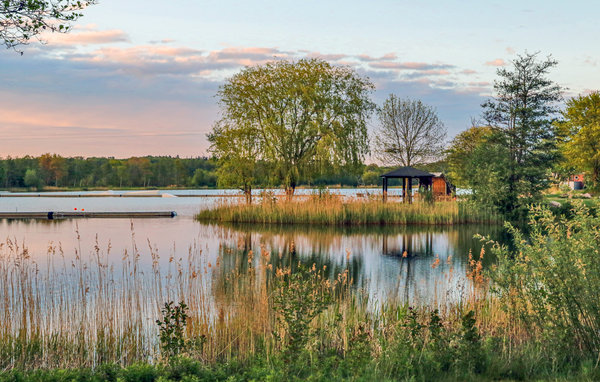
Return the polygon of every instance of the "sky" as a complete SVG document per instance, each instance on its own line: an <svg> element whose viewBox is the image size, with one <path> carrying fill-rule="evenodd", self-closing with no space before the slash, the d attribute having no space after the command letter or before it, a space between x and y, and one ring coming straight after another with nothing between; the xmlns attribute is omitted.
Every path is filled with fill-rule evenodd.
<svg viewBox="0 0 600 382"><path fill-rule="evenodd" d="M297 1L281 0L230 1L178 0L99 0L98 4L86 9L70 34L44 35L45 44L35 42L23 48L23 56L12 50L0 50L0 157L54 153L65 156L112 156L120 158L148 155L167 155L189 157L208 155L207 133L219 115L216 93L225 80L245 66L262 64L270 60L318 57L339 65L348 65L377 85L372 99L380 105L390 93L419 100L435 108L448 130L448 139L470 126L471 120L481 116L481 103L491 96L497 68L508 67L518 54L539 52L540 60L551 54L559 63L548 76L565 88L565 98L600 89L599 1L519 0L492 1L314 0ZM371 132L378 127L377 118L369 122Z"/></svg>

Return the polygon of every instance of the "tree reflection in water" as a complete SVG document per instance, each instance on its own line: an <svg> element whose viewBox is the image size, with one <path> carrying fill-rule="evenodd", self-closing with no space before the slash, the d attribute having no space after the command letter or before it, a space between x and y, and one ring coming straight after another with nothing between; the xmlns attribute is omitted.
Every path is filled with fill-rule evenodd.
<svg viewBox="0 0 600 382"><path fill-rule="evenodd" d="M469 250L476 254L480 252L483 243L472 237L476 234L488 235L496 239L501 239L501 227L463 225L435 227L427 226L329 227L320 227L300 225L243 225L237 224L224 226L237 236L237 242L226 239L221 242L221 247L226 248L220 273L228 274L238 267L246 268L253 262L257 264L261 253L267 252L273 269L289 267L293 269L299 264L309 267L314 265L320 269L325 269L328 276L334 278L337 274L347 271L356 288L364 288L371 298L380 303L389 298L395 298L410 302L438 301L441 293L459 298L461 291L465 289L468 283L466 276ZM484 266L494 261L486 256ZM250 252L253 258L248 262Z"/></svg>

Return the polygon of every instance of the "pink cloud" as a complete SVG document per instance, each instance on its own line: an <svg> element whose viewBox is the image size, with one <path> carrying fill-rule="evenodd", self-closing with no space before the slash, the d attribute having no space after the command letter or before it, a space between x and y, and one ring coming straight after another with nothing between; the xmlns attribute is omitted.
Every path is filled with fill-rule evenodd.
<svg viewBox="0 0 600 382"><path fill-rule="evenodd" d="M368 64L373 68L380 69L412 70L418 70L423 71L439 69L447 69L453 67L452 65L442 64L432 64L420 62L401 62L384 61L380 62L372 62Z"/></svg>
<svg viewBox="0 0 600 382"><path fill-rule="evenodd" d="M356 56L359 60L364 62L385 61L392 61L397 59L397 55L394 53L388 53L380 57L375 57L364 54L363 54Z"/></svg>
<svg viewBox="0 0 600 382"><path fill-rule="evenodd" d="M87 30L80 32L74 32L66 34L53 34L48 36L46 40L51 43L57 45L95 45L122 42L129 42L129 36L121 30L115 30L106 30L102 31L92 30Z"/></svg>
<svg viewBox="0 0 600 382"><path fill-rule="evenodd" d="M489 61L484 64L488 66L493 66L498 67L507 65L505 61L502 59L494 59L496 60Z"/></svg>
<svg viewBox="0 0 600 382"><path fill-rule="evenodd" d="M445 69L437 69L433 70L426 70L419 72L425 75L449 75L450 73L450 71Z"/></svg>

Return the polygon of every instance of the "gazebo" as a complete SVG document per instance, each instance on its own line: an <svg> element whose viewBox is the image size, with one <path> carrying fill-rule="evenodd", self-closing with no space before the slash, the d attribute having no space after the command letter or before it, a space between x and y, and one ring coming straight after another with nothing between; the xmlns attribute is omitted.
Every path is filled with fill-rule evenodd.
<svg viewBox="0 0 600 382"><path fill-rule="evenodd" d="M389 178L403 179L402 185L403 183L402 192L403 202L407 202L407 194L408 196L408 201L412 202L412 180L416 177L419 181L419 185L429 189L433 182L434 174L429 173L412 167L406 167L401 167L397 169L381 175L383 179L383 200L387 201L388 180Z"/></svg>

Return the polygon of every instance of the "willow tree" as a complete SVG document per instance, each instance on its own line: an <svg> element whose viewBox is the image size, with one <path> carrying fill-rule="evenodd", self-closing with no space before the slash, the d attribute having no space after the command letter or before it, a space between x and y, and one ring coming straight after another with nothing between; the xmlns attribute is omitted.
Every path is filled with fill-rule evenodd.
<svg viewBox="0 0 600 382"><path fill-rule="evenodd" d="M226 120L221 120L214 125L212 132L208 135L208 139L211 144L209 151L217 158L218 162L217 172L218 186L223 188L234 187L239 188L244 194L249 205L252 201L252 189L256 180L257 162L260 156L260 143L256 129L251 125L241 123L237 125L228 123Z"/></svg>
<svg viewBox="0 0 600 382"><path fill-rule="evenodd" d="M309 181L316 175L328 169L344 167L349 171L358 171L368 151L367 121L374 108L369 96L375 87L369 80L360 76L351 68L344 66L335 66L319 59L303 59L295 62L281 60L245 68L227 80L218 93L222 116L219 125L223 123L236 129L241 128L256 135L253 139L258 142L259 156L271 166L276 179L286 188L286 192L290 197L301 180ZM212 134L214 138L222 132L215 128Z"/></svg>
<svg viewBox="0 0 600 382"><path fill-rule="evenodd" d="M97 2L97 0L78 1L68 0L0 0L0 43L4 44L7 48L16 48L17 46L27 44L31 38L37 37L44 32L52 32L67 33L71 28L71 23L83 15L79 12L88 6Z"/></svg>

